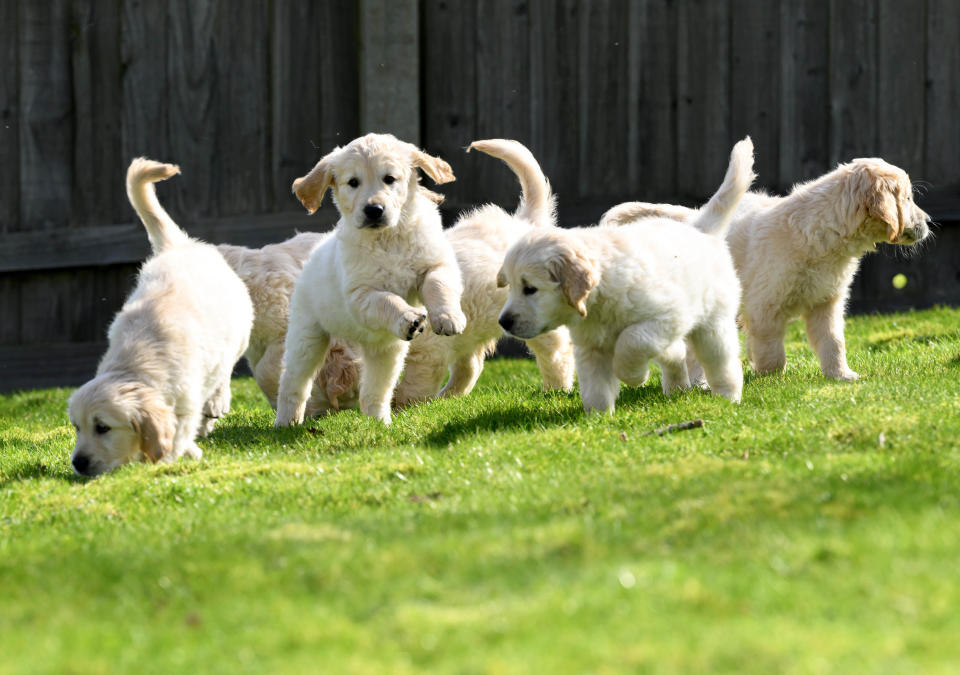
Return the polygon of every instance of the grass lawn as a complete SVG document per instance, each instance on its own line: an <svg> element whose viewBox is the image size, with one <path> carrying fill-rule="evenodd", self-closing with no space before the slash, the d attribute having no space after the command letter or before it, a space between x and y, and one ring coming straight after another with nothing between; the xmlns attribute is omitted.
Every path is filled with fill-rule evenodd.
<svg viewBox="0 0 960 675"><path fill-rule="evenodd" d="M784 376L748 377L741 406L695 391L665 400L656 376L642 389L624 389L613 417L584 416L578 394L542 393L533 362L502 360L489 363L474 394L459 400L434 402L400 414L390 429L352 412L277 432L270 409L250 378L234 381L234 410L202 445L206 458L164 466L132 465L93 481L75 478L68 463L74 435L64 412L68 389L44 390L0 398L0 672L493 672L957 672L960 652L960 309L851 319L847 331L851 365L863 378L853 385L825 381L797 324L788 335L788 370ZM705 427L657 437L645 431L697 417Z"/></svg>

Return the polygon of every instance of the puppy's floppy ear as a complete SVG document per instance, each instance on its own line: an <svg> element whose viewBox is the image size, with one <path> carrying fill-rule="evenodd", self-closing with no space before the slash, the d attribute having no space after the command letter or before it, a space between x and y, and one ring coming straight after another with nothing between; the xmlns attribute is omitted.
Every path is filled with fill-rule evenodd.
<svg viewBox="0 0 960 675"><path fill-rule="evenodd" d="M334 179L332 168L334 158L340 149L336 149L321 159L309 173L302 177L295 179L292 186L293 191L311 215L321 206L325 192L333 185Z"/></svg>
<svg viewBox="0 0 960 675"><path fill-rule="evenodd" d="M455 181L453 170L448 163L442 159L430 155L411 145L412 159L412 165L422 170L437 184L443 184Z"/></svg>
<svg viewBox="0 0 960 675"><path fill-rule="evenodd" d="M496 280L497 288L504 288L508 286L508 281L504 272L502 265L497 274Z"/></svg>
<svg viewBox="0 0 960 675"><path fill-rule="evenodd" d="M164 402L156 391L149 388L143 387L138 390L139 397L136 414L132 418L134 429L139 435L141 450L150 461L157 462L168 453L172 451L176 425L173 410Z"/></svg>
<svg viewBox="0 0 960 675"><path fill-rule="evenodd" d="M863 204L869 217L882 221L887 225L887 235L889 243L894 243L902 237L904 230L903 194L896 176L892 175L878 167L867 167L863 173L861 189Z"/></svg>
<svg viewBox="0 0 960 675"><path fill-rule="evenodd" d="M548 261L547 265L551 278L560 285L562 291L569 305L577 310L582 317L587 317L587 311L585 303L590 292L599 282L599 277L591 261L581 254L567 246L560 248L559 253Z"/></svg>

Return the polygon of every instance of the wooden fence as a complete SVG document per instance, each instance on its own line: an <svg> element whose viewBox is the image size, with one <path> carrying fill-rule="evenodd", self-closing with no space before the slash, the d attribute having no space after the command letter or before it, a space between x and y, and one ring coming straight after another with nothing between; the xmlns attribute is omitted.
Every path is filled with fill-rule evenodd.
<svg viewBox="0 0 960 675"><path fill-rule="evenodd" d="M779 191L855 156L881 155L932 188L925 204L945 224L936 246L912 261L876 256L866 266L854 294L855 309L960 302L957 231L947 224L960 218L960 3L948 0L374 0L319 2L272 0L6 0L0 3L0 254L0 390L82 380L91 373L109 321L121 303L149 246L123 194L123 174L131 157L144 155L181 164L184 174L161 186L161 198L185 229L205 239L259 245L301 230L326 228L336 218L331 205L310 219L290 194L290 183L329 149L369 130L390 131L450 160L459 179L442 190L448 197L447 218L482 200L514 205L518 189L503 165L462 150L474 138L511 137L526 143L540 159L558 194L563 224L591 222L615 202L637 198L694 203L709 195L720 180L732 142L749 132L755 141L760 184ZM893 271L907 271L912 282L901 292L886 281Z"/></svg>

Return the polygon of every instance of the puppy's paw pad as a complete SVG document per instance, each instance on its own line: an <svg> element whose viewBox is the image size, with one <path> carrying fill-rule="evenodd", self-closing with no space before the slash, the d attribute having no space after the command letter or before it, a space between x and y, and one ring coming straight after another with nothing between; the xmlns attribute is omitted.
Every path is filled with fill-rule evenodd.
<svg viewBox="0 0 960 675"><path fill-rule="evenodd" d="M413 339L424 331L426 325L427 317L426 311L412 309L403 313L399 321L395 334L402 339L408 341Z"/></svg>
<svg viewBox="0 0 960 675"><path fill-rule="evenodd" d="M466 326L466 316L461 312L442 312L431 315L430 319L433 330L436 334L448 336L457 335L463 332Z"/></svg>

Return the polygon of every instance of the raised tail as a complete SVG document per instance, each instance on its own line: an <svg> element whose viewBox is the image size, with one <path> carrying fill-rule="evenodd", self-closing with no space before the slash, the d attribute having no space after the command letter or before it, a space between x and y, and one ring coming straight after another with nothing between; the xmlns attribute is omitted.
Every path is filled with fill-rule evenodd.
<svg viewBox="0 0 960 675"><path fill-rule="evenodd" d="M736 144L731 152L729 165L723 183L711 198L696 214L696 218L690 222L693 226L705 233L724 237L739 203L755 177L753 170L753 145L749 135Z"/></svg>
<svg viewBox="0 0 960 675"><path fill-rule="evenodd" d="M126 184L128 198L146 228L149 240L154 253L159 253L174 245L186 242L190 239L175 223L158 201L153 183L169 178L179 173L180 169L177 165L165 164L141 157L133 159L127 171Z"/></svg>
<svg viewBox="0 0 960 675"><path fill-rule="evenodd" d="M515 214L518 217L526 219L535 225L552 225L555 221L555 199L551 191L550 186L539 164L529 150L517 141L504 139L475 140L466 151L475 149L504 161L515 174L521 184L521 199Z"/></svg>

